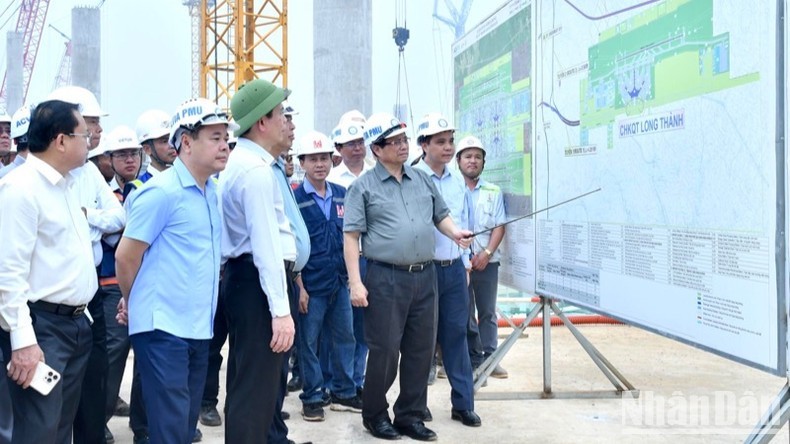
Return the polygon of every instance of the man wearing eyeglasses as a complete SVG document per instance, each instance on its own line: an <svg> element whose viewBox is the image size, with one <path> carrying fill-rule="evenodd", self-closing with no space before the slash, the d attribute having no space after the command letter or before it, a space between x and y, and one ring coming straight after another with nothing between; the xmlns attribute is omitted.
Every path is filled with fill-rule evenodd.
<svg viewBox="0 0 790 444"><path fill-rule="evenodd" d="M0 166L9 164L8 159L11 147L11 117L7 114L0 114Z"/></svg>
<svg viewBox="0 0 790 444"><path fill-rule="evenodd" d="M365 386L363 392L363 425L373 436L383 439L398 439L402 434L421 441L437 440L437 435L423 424L423 415L427 406L427 380L435 343L437 290L434 263L434 226L465 249L469 247L472 232L458 228L450 216L450 212L435 185L426 174L404 164L408 157L409 147L405 125L389 113L377 113L368 119L364 137L377 160L376 166L353 183L346 194L344 221L344 257L349 276L352 305L364 308L365 338L369 348ZM400 373L400 393L394 407L394 424L390 421L386 396L399 369ZM367 261L367 273L363 284L359 270L359 238Z"/></svg>
<svg viewBox="0 0 790 444"><path fill-rule="evenodd" d="M14 420L12 443L54 443L71 442L72 426L92 345L90 322L85 309L97 290L98 284L91 249L89 226L77 197L75 169L84 164L88 151L86 139L78 135L88 131L76 105L53 100L40 103L35 109L28 133L30 154L26 162L0 181L0 230L6 238L0 252L0 343L8 372ZM38 364L43 361L60 374L60 381L46 397L29 388Z"/></svg>

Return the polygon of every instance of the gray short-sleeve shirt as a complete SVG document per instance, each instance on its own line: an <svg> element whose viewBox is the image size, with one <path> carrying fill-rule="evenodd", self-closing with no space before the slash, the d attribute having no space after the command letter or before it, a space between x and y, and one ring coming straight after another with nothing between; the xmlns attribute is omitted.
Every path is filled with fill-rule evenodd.
<svg viewBox="0 0 790 444"><path fill-rule="evenodd" d="M365 257L378 261L401 265L417 263L432 260L434 253L434 226L449 215L449 210L438 190L428 175L405 164L401 183L392 177L383 165L378 162L373 169L360 177L349 188L345 199L344 232L361 232L362 248Z"/></svg>

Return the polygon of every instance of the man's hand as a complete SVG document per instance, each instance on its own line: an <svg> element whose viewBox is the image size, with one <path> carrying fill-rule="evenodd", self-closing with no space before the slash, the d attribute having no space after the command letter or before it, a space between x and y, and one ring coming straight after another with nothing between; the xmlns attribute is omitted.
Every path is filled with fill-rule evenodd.
<svg viewBox="0 0 790 444"><path fill-rule="evenodd" d="M458 245L463 249L467 249L471 245L473 238L474 233L468 230L462 230L458 229L453 232L453 238Z"/></svg>
<svg viewBox="0 0 790 444"><path fill-rule="evenodd" d="M121 297L117 305L117 310L116 319L119 324L124 325L128 325L128 317L127 302L125 298Z"/></svg>
<svg viewBox="0 0 790 444"><path fill-rule="evenodd" d="M12 351L10 365L7 374L9 378L24 388L28 388L34 376L36 367L39 362L44 362L44 355L37 343L29 346Z"/></svg>
<svg viewBox="0 0 790 444"><path fill-rule="evenodd" d="M289 350L293 344L295 332L294 322L290 314L289 315L272 318L272 339L269 345L274 353L283 353Z"/></svg>
<svg viewBox="0 0 790 444"><path fill-rule="evenodd" d="M307 292L304 288L300 288L299 301L299 312L303 314L308 314L309 295Z"/></svg>
<svg viewBox="0 0 790 444"><path fill-rule="evenodd" d="M356 283L350 284L351 302L352 306L357 307L368 307L368 302L367 297L368 293L365 287L360 281Z"/></svg>
<svg viewBox="0 0 790 444"><path fill-rule="evenodd" d="M477 271L481 271L485 269L489 263L490 257L485 251L481 251L474 255L471 260L472 270Z"/></svg>

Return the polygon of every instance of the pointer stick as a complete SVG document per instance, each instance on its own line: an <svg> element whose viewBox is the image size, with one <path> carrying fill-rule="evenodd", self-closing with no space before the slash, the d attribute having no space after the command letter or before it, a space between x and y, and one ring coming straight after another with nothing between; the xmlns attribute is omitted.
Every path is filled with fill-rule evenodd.
<svg viewBox="0 0 790 444"><path fill-rule="evenodd" d="M602 190L599 188L594 190L593 190L564 201L555 204L531 213L523 216L521 216L496 226L474 233L468 237L473 237L487 232L499 227L504 226L517 221L534 215L548 210L581 198L597 192Z"/></svg>

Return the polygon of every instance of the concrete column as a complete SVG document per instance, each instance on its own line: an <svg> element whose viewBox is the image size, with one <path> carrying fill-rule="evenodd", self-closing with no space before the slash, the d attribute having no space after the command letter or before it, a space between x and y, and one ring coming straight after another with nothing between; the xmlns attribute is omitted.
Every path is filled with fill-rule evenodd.
<svg viewBox="0 0 790 444"><path fill-rule="evenodd" d="M98 8L92 7L75 7L72 11L72 81L73 85L83 87L93 92L97 99L101 104L101 45L100 12Z"/></svg>
<svg viewBox="0 0 790 444"><path fill-rule="evenodd" d="M24 62L23 57L23 41L24 35L20 32L12 31L7 33L6 87L6 111L10 116L23 105L23 66Z"/></svg>
<svg viewBox="0 0 790 444"><path fill-rule="evenodd" d="M315 129L329 135L343 113L352 109L359 109L366 117L372 113L372 0L321 0L313 2L314 97L314 125Z"/></svg>

